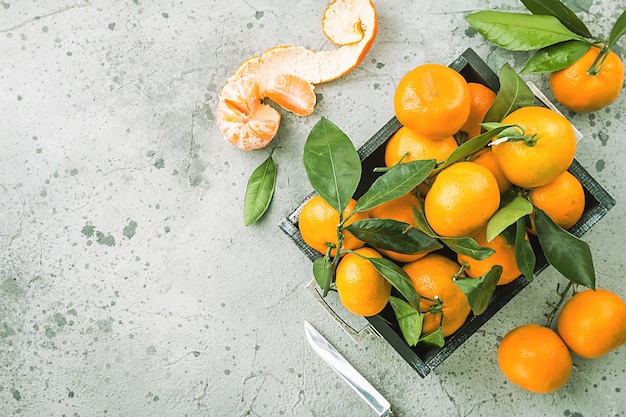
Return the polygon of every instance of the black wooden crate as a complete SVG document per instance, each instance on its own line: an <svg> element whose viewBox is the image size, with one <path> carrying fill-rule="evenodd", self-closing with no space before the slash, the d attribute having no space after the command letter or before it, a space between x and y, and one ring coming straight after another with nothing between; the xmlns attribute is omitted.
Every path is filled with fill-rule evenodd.
<svg viewBox="0 0 626 417"><path fill-rule="evenodd" d="M378 315L366 318L374 329L423 377L441 363L457 349L488 320L530 283L523 275L509 284L498 286L486 310L480 315L476 316L472 314L458 331L446 338L445 346L441 348L420 343L415 347L410 347L404 340L392 310L389 305ZM585 210L581 220L568 231L579 237L587 231L615 205L615 201L590 175L575 159L568 170L583 184L585 192ZM401 126L398 120L394 117L375 134L358 150L363 166L361 181L354 197L358 199L364 193L380 174L374 173L374 168L384 166L384 144ZM499 81L497 76L473 50L468 49L449 66L459 72L467 81L483 83L495 91L499 91ZM322 256L303 241L298 228L298 217L304 203L315 194L311 193L296 209L280 222L279 226L304 253L312 261ZM535 270L535 276L549 266L535 237L530 238L537 258ZM456 260L452 253L446 254Z"/></svg>

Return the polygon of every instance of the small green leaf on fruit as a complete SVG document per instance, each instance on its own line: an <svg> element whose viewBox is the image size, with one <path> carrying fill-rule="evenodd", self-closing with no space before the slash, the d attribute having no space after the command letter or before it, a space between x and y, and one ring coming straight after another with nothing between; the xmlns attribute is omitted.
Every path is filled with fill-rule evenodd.
<svg viewBox="0 0 626 417"><path fill-rule="evenodd" d="M408 303L401 299L390 295L389 301L398 322L402 335L409 346L414 346L418 343L422 329L423 315Z"/></svg>
<svg viewBox="0 0 626 417"><path fill-rule="evenodd" d="M539 241L548 262L569 280L595 290L595 271L591 252L588 244L560 227L542 210L535 206L535 223Z"/></svg>
<svg viewBox="0 0 626 417"><path fill-rule="evenodd" d="M458 254L466 255L474 259L481 260L485 259L492 255L495 251L493 249L486 247L481 247L473 238L467 237L455 238L439 237L439 240L448 247Z"/></svg>
<svg viewBox="0 0 626 417"><path fill-rule="evenodd" d="M521 72L523 74L535 73L552 72L558 71L568 67L574 63L584 55L588 51L590 47L589 43L576 40L571 40L543 48L534 53L525 64Z"/></svg>
<svg viewBox="0 0 626 417"><path fill-rule="evenodd" d="M512 67L508 64L504 64L499 73L500 88L494 102L488 111L484 119L485 122L500 122L508 114L522 107L533 105L535 98L533 92Z"/></svg>
<svg viewBox="0 0 626 417"><path fill-rule="evenodd" d="M531 203L526 199L520 196L516 196L513 200L501 208L492 216L487 225L486 236L487 241L491 241L508 227L524 216L532 213L533 207Z"/></svg>
<svg viewBox="0 0 626 417"><path fill-rule="evenodd" d="M359 199L355 208L354 212L360 212L368 210L388 201L401 197L410 192L427 178L432 172L436 164L436 160L417 160L395 165L382 175L378 177L366 192Z"/></svg>
<svg viewBox="0 0 626 417"><path fill-rule="evenodd" d="M610 33L608 45L609 48L612 48L618 41L626 32L626 9L619 17L613 27Z"/></svg>
<svg viewBox="0 0 626 417"><path fill-rule="evenodd" d="M379 273L395 288L400 292L408 302L414 306L420 306L420 297L413 286L410 278L406 272L395 263L385 258L368 258L368 259Z"/></svg>
<svg viewBox="0 0 626 417"><path fill-rule="evenodd" d="M440 326L437 330L431 333L420 338L419 342L428 344L436 346L442 348L445 344L445 340L443 334L443 330Z"/></svg>
<svg viewBox="0 0 626 417"><path fill-rule="evenodd" d="M458 279L454 282L466 295L472 311L475 315L479 315L483 313L487 307L495 290L503 270L502 266L498 265L494 265L486 274L479 278L472 278Z"/></svg>
<svg viewBox="0 0 626 417"><path fill-rule="evenodd" d="M312 129L304 145L303 158L306 174L314 190L327 202L341 214L357 189L360 180L362 170L360 158L357 151L349 137L334 124L323 116Z"/></svg>
<svg viewBox="0 0 626 417"><path fill-rule="evenodd" d="M515 252L516 264L521 273L530 281L533 280L536 261L536 257L531 244L527 238L527 234L525 224L525 217L516 220L515 235Z"/></svg>
<svg viewBox="0 0 626 417"><path fill-rule="evenodd" d="M359 239L374 247L393 251L405 254L411 254L421 252L430 252L441 248L442 246L437 240L429 236L420 230L406 223L391 219L385 219L371 218L357 221L344 228Z"/></svg>

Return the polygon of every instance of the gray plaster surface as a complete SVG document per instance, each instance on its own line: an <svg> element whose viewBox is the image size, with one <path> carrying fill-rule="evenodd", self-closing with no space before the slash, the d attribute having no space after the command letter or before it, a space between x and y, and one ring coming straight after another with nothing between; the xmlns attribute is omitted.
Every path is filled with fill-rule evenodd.
<svg viewBox="0 0 626 417"><path fill-rule="evenodd" d="M375 1L379 16L379 36L362 64L343 78L316 87L318 103L313 114L305 118L284 112L280 130L269 149L244 153L223 140L214 117L218 94L227 77L246 59L276 45L299 45L314 49L335 48L322 34L320 22L326 1L228 0L60 0L52 1L2 0L0 12L0 416L371 416L371 410L314 354L304 339L302 321L309 320L391 401L400 416L625 416L626 350L621 349L595 361L574 357L575 370L565 388L547 396L528 393L507 382L497 368L497 343L510 328L529 322L542 322L562 277L551 267L545 271L424 380L383 340L370 335L356 344L319 306L304 288L311 278L311 263L278 228L278 224L310 191L301 160L304 140L322 115L332 120L360 146L393 116L394 86L407 71L426 61L448 64L470 46L495 70L507 62L519 70L528 55L496 49L469 28L463 17L472 11L494 9L523 11L522 3L514 0ZM576 158L617 201L617 205L583 237L591 246L600 285L626 298L624 282L626 93L611 106L593 114L565 113L584 135ZM243 197L248 177L274 146L278 173L275 197L267 213L257 225L243 226ZM593 32L606 34L624 6L623 1L569 1ZM528 76L550 95L545 76ZM625 57L624 40L615 50Z"/></svg>

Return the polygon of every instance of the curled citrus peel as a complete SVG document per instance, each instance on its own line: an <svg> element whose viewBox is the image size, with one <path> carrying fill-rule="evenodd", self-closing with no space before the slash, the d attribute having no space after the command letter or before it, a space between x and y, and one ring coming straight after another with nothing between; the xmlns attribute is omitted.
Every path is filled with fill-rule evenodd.
<svg viewBox="0 0 626 417"><path fill-rule="evenodd" d="M343 76L360 64L372 45L378 29L377 15L372 0L334 0L325 10L322 20L322 28L324 33L338 48L334 50L324 51L316 51L298 46L279 46L268 49L259 56L254 56L243 62L235 72L227 81L220 93L216 113L217 123L227 141L244 150L260 149L266 146L277 133L281 117L280 113L262 100L268 98L286 110L302 116L310 115L316 102L314 85L333 80Z"/></svg>

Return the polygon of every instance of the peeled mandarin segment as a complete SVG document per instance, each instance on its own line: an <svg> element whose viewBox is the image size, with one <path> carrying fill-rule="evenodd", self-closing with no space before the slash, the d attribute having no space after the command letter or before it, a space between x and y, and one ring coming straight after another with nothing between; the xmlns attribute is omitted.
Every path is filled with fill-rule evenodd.
<svg viewBox="0 0 626 417"><path fill-rule="evenodd" d="M316 102L316 98L313 85L298 77L290 74L284 75L279 73L275 78L273 83L267 93L267 97L275 102L285 109L290 111L297 115L304 116L311 114Z"/></svg>
<svg viewBox="0 0 626 417"><path fill-rule="evenodd" d="M279 113L268 105L263 104L256 98L259 86L250 78L231 77L222 91L216 113L217 122L226 139L233 145L245 150L259 149L265 147L277 132L281 117Z"/></svg>

